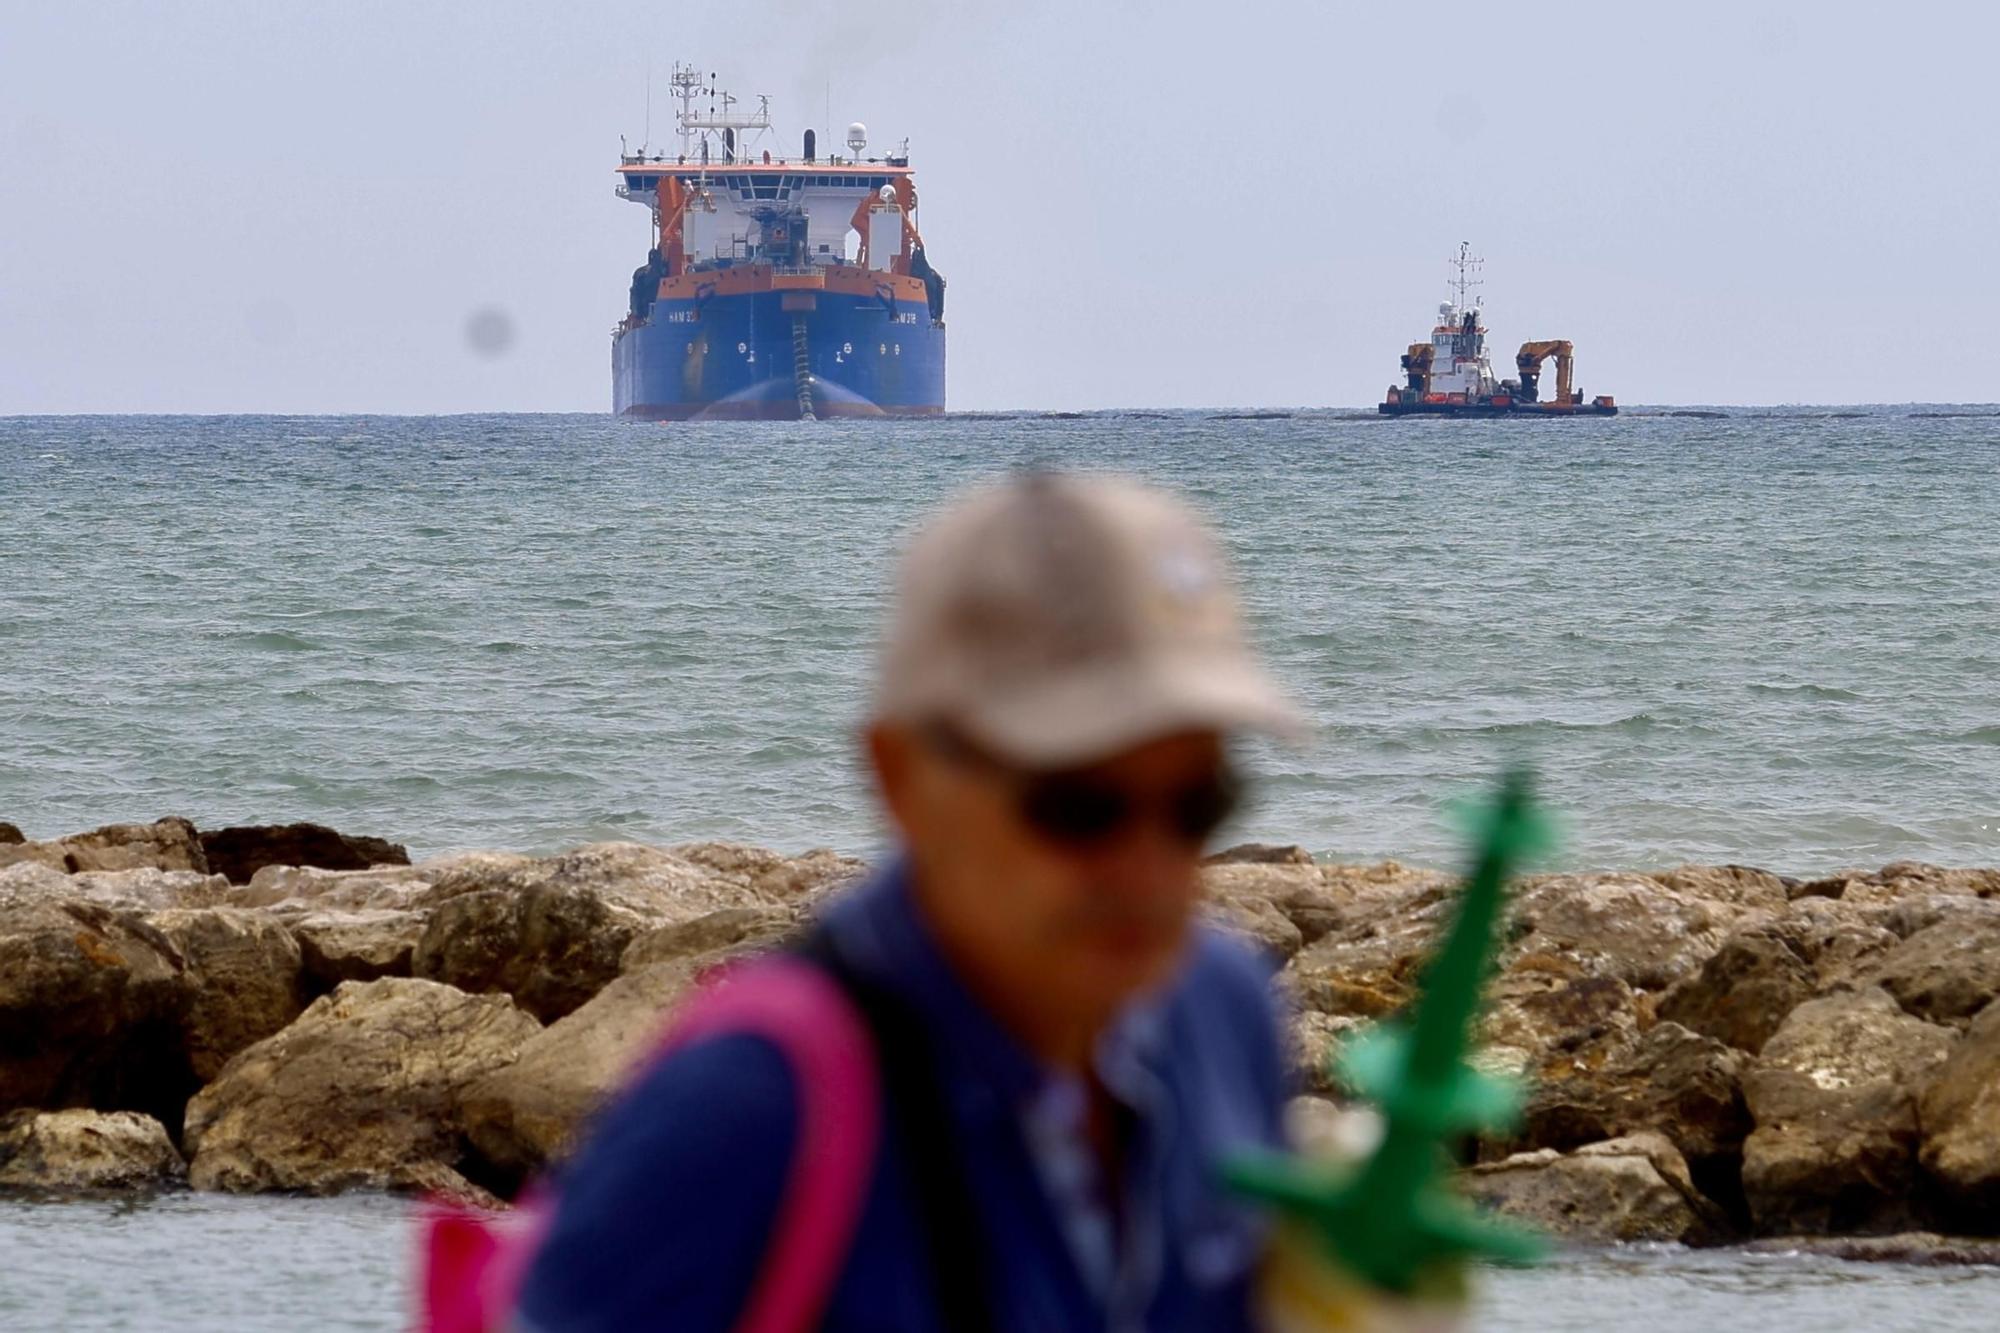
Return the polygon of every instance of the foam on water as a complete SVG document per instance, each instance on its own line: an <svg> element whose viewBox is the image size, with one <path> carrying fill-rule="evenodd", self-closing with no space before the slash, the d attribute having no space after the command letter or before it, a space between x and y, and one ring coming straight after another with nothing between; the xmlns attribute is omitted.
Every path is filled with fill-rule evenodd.
<svg viewBox="0 0 2000 1333"><path fill-rule="evenodd" d="M891 552L920 516L957 485L1032 462L1131 470L1183 489L1216 518L1241 565L1256 633L1323 729L1305 752L1253 749L1261 786L1240 835L1298 841L1325 855L1450 861L1440 803L1511 755L1535 758L1568 829L1564 861L1602 867L1729 859L1803 873L1901 858L1991 862L2000 839L2000 489L1992 485L1993 416L1895 411L1558 422L1393 422L1329 413L965 417L930 423L652 427L592 417L12 419L0 433L0 815L39 835L174 811L207 823L308 818L405 839L420 853L475 846L548 850L591 838L727 838L869 851L880 838L851 750Z"/></svg>

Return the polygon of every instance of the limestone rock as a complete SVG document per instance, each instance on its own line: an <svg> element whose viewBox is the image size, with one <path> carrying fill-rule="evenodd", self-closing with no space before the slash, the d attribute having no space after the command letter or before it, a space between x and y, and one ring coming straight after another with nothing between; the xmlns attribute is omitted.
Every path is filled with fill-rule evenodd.
<svg viewBox="0 0 2000 1333"><path fill-rule="evenodd" d="M635 1063L654 1048L663 1030L667 1012L719 961L715 954L660 963L617 978L577 1011L554 1023L525 1043L519 1060L472 1085L463 1099L465 1124L472 1143L497 1176L521 1179L565 1154L579 1128L625 1080Z"/></svg>
<svg viewBox="0 0 2000 1333"><path fill-rule="evenodd" d="M235 905L267 908L284 914L329 910L422 910L433 897L437 880L454 875L476 887L476 875L482 869L514 866L528 859L508 854L473 853L427 861L415 866L378 867L366 870L338 871L309 867L267 866L253 874L248 885L238 887L230 897Z"/></svg>
<svg viewBox="0 0 2000 1333"><path fill-rule="evenodd" d="M0 1117L0 1190L79 1192L168 1185L182 1178L187 1171L164 1126L155 1119L129 1111L109 1112L76 1109L48 1112L18 1111Z"/></svg>
<svg viewBox="0 0 2000 1333"><path fill-rule="evenodd" d="M182 1053L181 1024L191 993L184 960L168 938L136 914L80 899L60 898L18 885L0 886L0 1111L24 1107L56 1109L82 1105L146 1111L172 1124L193 1084Z"/></svg>
<svg viewBox="0 0 2000 1333"><path fill-rule="evenodd" d="M208 1083L237 1052L281 1030L299 1015L305 1004L300 949L289 931L269 915L239 908L176 909L151 915L147 922L162 932L185 961L190 998L182 1014L182 1029L190 1069L198 1083Z"/></svg>
<svg viewBox="0 0 2000 1333"><path fill-rule="evenodd" d="M1792 1012L1744 1077L1745 1096L1755 1127L1745 1144L1742 1183L1754 1223L1764 1233L1878 1228L1898 1222L1908 1210L1918 1142L1917 1102L1953 1047L1954 1033L1905 1014L1886 991L1871 987L1805 1002Z"/></svg>
<svg viewBox="0 0 2000 1333"><path fill-rule="evenodd" d="M347 981L371 981L386 977L412 976L412 958L427 919L423 913L396 909L322 910L284 918L299 947L307 990L321 994Z"/></svg>
<svg viewBox="0 0 2000 1333"><path fill-rule="evenodd" d="M1676 984L1659 1000L1659 1016L1749 1053L1757 1053L1795 1007L1813 995L1817 987L1813 968L1781 932L1764 925L1730 935L1716 952L1703 962L1697 974Z"/></svg>
<svg viewBox="0 0 2000 1333"><path fill-rule="evenodd" d="M1717 1214L1694 1188L1677 1151L1662 1136L1647 1134L1590 1144L1566 1155L1545 1149L1470 1168L1460 1175L1461 1189L1471 1199L1504 1215L1532 1223L1561 1238L1584 1242L1700 1241L1710 1236Z"/></svg>
<svg viewBox="0 0 2000 1333"><path fill-rule="evenodd" d="M1329 1015L1309 1010L1293 1012L1288 1025L1288 1050L1296 1086L1310 1093L1326 1096L1340 1092L1332 1071L1332 1060L1344 1042L1366 1025L1365 1021L1349 1016Z"/></svg>
<svg viewBox="0 0 2000 1333"><path fill-rule="evenodd" d="M407 848L380 838L349 836L320 824L300 822L284 825L235 826L199 834L209 870L237 884L249 884L257 871L267 866L306 866L336 870L358 870L380 865L409 865Z"/></svg>
<svg viewBox="0 0 2000 1333"><path fill-rule="evenodd" d="M17 891L25 895L37 893L52 899L90 901L109 907L144 911L219 905L226 901L229 886L225 880L202 872L149 868L71 873L42 862L29 861L0 868L0 894Z"/></svg>
<svg viewBox="0 0 2000 1333"><path fill-rule="evenodd" d="M196 827L183 818L168 817L147 825L116 824L58 839L47 845L58 848L68 871L151 869L208 872Z"/></svg>
<svg viewBox="0 0 2000 1333"><path fill-rule="evenodd" d="M1994 1002L1976 1017L1921 1100L1919 1114L1923 1135L1921 1162L1926 1172L1946 1190L1953 1205L1977 1225L1989 1226L2000 1211L2000 1002Z"/></svg>
<svg viewBox="0 0 2000 1333"><path fill-rule="evenodd" d="M720 910L748 907L790 908L841 866L837 860L803 872L784 858L716 844L697 845L694 854L613 843L589 845L559 856L532 859L482 875L478 887L464 887L457 876L439 879L431 893L435 905L412 959L412 972L475 992L505 991L544 1021L554 1021L578 1008L616 975L624 951L643 930L692 921Z"/></svg>
<svg viewBox="0 0 2000 1333"><path fill-rule="evenodd" d="M430 1189L463 1186L464 1152L460 1100L466 1087L513 1062L541 1027L505 996L471 996L438 983L393 977L368 983L347 983L313 1003L290 1027L241 1053L187 1105L185 1143L191 1158L190 1179L195 1188L239 1192L279 1190L323 1194L352 1189Z"/></svg>
<svg viewBox="0 0 2000 1333"><path fill-rule="evenodd" d="M71 862L65 850L55 843L24 840L18 843L0 842L0 870L25 866L39 866L61 873L68 873Z"/></svg>
<svg viewBox="0 0 2000 1333"><path fill-rule="evenodd" d="M1844 1237L1786 1236L1755 1240L1742 1247L1750 1252L1792 1255L1814 1255L1854 1262L1920 1266L2000 1266L2000 1241L1948 1236L1933 1232L1918 1231L1876 1236Z"/></svg>
<svg viewBox="0 0 2000 1333"><path fill-rule="evenodd" d="M1254 893L1238 893L1214 887L1211 879L1210 899L1204 905L1203 914L1215 925L1242 938L1272 959L1275 967L1300 951L1304 941L1298 926L1267 897Z"/></svg>
<svg viewBox="0 0 2000 1333"><path fill-rule="evenodd" d="M1685 865L1650 877L1671 890L1691 898L1746 908L1780 910L1790 901L1795 882L1768 871L1737 865Z"/></svg>
<svg viewBox="0 0 2000 1333"><path fill-rule="evenodd" d="M1909 1012L1929 1021L1961 1028L2000 995L2000 914L1944 920L1918 931L1865 966L1860 973L1862 981L1882 986Z"/></svg>
<svg viewBox="0 0 2000 1333"><path fill-rule="evenodd" d="M742 844L713 841L678 845L666 850L669 854L702 869L719 881L745 891L748 897L763 902L790 903L810 902L855 883L868 872L865 862L819 848L794 857Z"/></svg>
<svg viewBox="0 0 2000 1333"><path fill-rule="evenodd" d="M490 890L459 895L431 912L411 958L411 973L476 993L505 992L541 1021L552 1022L577 1009L617 975L624 951L647 921L607 903L601 896L579 887L536 887L524 891Z"/></svg>
<svg viewBox="0 0 2000 1333"><path fill-rule="evenodd" d="M635 937L620 957L620 973L636 972L658 964L745 946L779 947L786 937L803 928L810 918L793 909L758 907L724 909L687 921L659 927Z"/></svg>
<svg viewBox="0 0 2000 1333"><path fill-rule="evenodd" d="M1520 1129L1503 1143L1503 1147L1572 1149L1587 1143L1642 1132L1655 1132L1671 1141L1684 1159L1704 1170L1736 1157L1751 1126L1741 1087L1747 1059L1741 1052L1671 1022L1661 1022L1610 1054L1599 1067L1574 1071L1567 1077L1551 1077L1547 1064L1531 1086Z"/></svg>
<svg viewBox="0 0 2000 1333"><path fill-rule="evenodd" d="M1557 954L1575 959L1593 974L1616 977L1641 990L1660 990L1693 973L1717 950L1729 929L1749 916L1769 909L1706 899L1646 876L1606 874L1549 876L1527 880L1510 909L1512 940L1507 954Z"/></svg>
<svg viewBox="0 0 2000 1333"><path fill-rule="evenodd" d="M1248 864L1311 866L1316 860L1304 848L1293 844L1241 843L1205 856L1201 862L1205 866Z"/></svg>

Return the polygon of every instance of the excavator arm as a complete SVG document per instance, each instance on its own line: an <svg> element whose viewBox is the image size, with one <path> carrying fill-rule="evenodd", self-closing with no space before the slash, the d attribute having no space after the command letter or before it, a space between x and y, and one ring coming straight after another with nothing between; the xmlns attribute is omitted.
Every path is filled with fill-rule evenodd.
<svg viewBox="0 0 2000 1333"><path fill-rule="evenodd" d="M1516 363L1520 378L1521 396L1527 402L1537 401L1537 385L1542 363L1551 356L1555 358L1557 370L1557 402L1570 403L1572 392L1573 345L1568 339L1525 342L1517 353Z"/></svg>
<svg viewBox="0 0 2000 1333"><path fill-rule="evenodd" d="M1420 394L1429 393L1434 355L1434 346L1427 342L1412 343L1400 362L1407 376L1409 388Z"/></svg>

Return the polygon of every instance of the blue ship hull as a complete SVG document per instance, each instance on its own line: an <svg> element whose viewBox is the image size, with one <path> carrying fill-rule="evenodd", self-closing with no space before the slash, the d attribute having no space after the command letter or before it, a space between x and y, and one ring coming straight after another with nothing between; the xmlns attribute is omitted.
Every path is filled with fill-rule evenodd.
<svg viewBox="0 0 2000 1333"><path fill-rule="evenodd" d="M923 302L832 292L763 291L702 299L658 299L645 320L622 329L612 343L614 410L618 415L650 419L785 419L801 417L801 389L815 416L936 415L944 411L945 331Z"/></svg>

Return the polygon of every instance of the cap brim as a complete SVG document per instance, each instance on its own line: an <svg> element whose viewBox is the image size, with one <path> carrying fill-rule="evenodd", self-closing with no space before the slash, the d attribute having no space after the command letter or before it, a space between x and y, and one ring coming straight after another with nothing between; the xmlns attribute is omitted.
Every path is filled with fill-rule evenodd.
<svg viewBox="0 0 2000 1333"><path fill-rule="evenodd" d="M1254 662L1233 654L1178 657L1136 669L1128 661L1105 667L1086 667L990 701L959 720L983 743L1013 761L1032 768L1068 767L1106 759L1152 741L1191 731L1256 731L1295 743L1309 735L1309 724L1276 683Z"/></svg>

